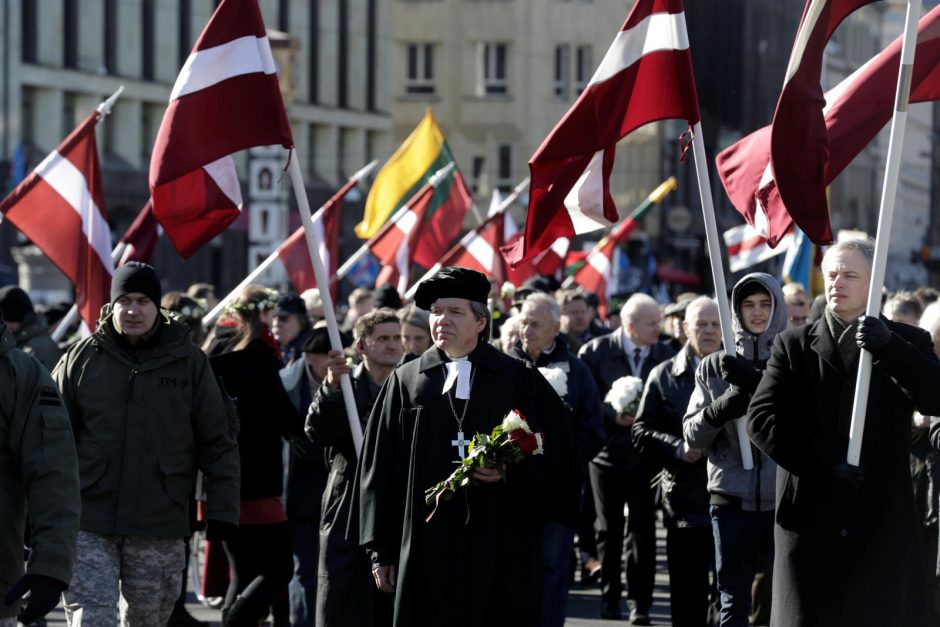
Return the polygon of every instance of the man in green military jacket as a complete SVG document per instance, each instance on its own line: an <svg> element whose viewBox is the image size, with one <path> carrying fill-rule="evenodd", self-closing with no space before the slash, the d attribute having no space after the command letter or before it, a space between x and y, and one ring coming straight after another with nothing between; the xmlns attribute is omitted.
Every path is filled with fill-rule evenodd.
<svg viewBox="0 0 940 627"><path fill-rule="evenodd" d="M239 460L237 446L221 393L204 354L192 343L187 327L159 310L161 286L153 267L133 261L117 269L112 280L111 305L104 308L96 333L68 349L53 373L71 418L77 448L82 504L75 572L65 597L68 625L115 626L120 595L125 600L121 607L126 623L144 626L165 625L179 592L184 561L184 537L190 534L189 511L197 467L205 474L203 484L207 497L207 538L222 541L236 528L239 512Z"/></svg>
<svg viewBox="0 0 940 627"><path fill-rule="evenodd" d="M72 574L80 509L78 474L74 442L68 418L56 387L46 369L35 359L15 347L15 341L0 312L0 531L0 594L5 602L0 605L0 627L15 627L17 619L27 625L42 617L56 605ZM24 574L24 539L28 517L31 551L27 567ZM30 600L21 608L20 600L28 591Z"/></svg>

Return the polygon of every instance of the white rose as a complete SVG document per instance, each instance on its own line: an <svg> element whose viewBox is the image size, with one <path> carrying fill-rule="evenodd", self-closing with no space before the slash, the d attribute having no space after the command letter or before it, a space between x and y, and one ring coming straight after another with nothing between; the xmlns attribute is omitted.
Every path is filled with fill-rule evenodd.
<svg viewBox="0 0 940 627"><path fill-rule="evenodd" d="M502 422L503 431L507 433L518 429L522 429L527 433L531 431L527 423L516 410L512 410L507 415Z"/></svg>
<svg viewBox="0 0 940 627"><path fill-rule="evenodd" d="M559 397L564 398L568 394L567 381L567 374L559 368L553 367L543 367L538 369L555 391Z"/></svg>

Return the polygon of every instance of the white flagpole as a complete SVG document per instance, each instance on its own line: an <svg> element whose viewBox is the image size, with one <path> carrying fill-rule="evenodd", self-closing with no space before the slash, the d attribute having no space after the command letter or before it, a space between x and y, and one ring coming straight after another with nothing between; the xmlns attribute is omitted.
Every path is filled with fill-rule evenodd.
<svg viewBox="0 0 940 627"><path fill-rule="evenodd" d="M389 218L376 234L370 238L351 256L340 266L335 275L335 280L338 281L345 277L352 269L368 252L371 245L377 238L385 233L403 214L407 212L428 186L435 187L453 170L456 164L452 161L434 173L412 198Z"/></svg>
<svg viewBox="0 0 940 627"><path fill-rule="evenodd" d="M896 197L897 186L907 115L912 72L917 39L917 25L921 9L921 0L908 0L902 45L900 68L896 92L895 108L891 128L885 175L883 186L866 315L876 317L879 313ZM863 349L860 354L846 462L854 466L859 466L867 408L872 362L872 353Z"/></svg>
<svg viewBox="0 0 940 627"><path fill-rule="evenodd" d="M202 318L202 326L207 327L219 317L224 310L243 290L249 284L264 273L278 258L278 253L276 249L253 270L210 311ZM312 222L319 220L327 207L341 199L355 185L378 165L378 161L374 160L357 172L325 203L312 215ZM297 158L295 153L292 158Z"/></svg>
<svg viewBox="0 0 940 627"><path fill-rule="evenodd" d="M77 319L79 315L77 304L73 304L51 335L52 339L57 342L61 340L67 330ZM111 113L113 106L116 101L124 91L124 86L120 85L116 91L109 97L98 105L96 109L99 115L99 121ZM119 243L112 251L111 257L114 264L120 259L126 246L124 243Z"/></svg>
<svg viewBox="0 0 940 627"><path fill-rule="evenodd" d="M518 184L506 198L502 200L496 209L488 215L486 219L505 212L525 189L529 186L530 181L529 177L527 177ZM437 273L443 267L441 263L437 263L405 293L405 300L411 300L419 285L424 281ZM462 245L467 237L477 229L473 229L460 240L457 246ZM449 257L453 249L445 254L445 258Z"/></svg>
<svg viewBox="0 0 940 627"><path fill-rule="evenodd" d="M723 343L725 351L733 355L736 351L726 284L719 245L719 239L703 142L703 135L700 121L695 123L693 131L694 135L692 142L695 167L706 230L706 237L710 264L719 312ZM753 469L754 465L750 442L746 430L746 416L734 420L740 448L743 468L747 470Z"/></svg>
<svg viewBox="0 0 940 627"><path fill-rule="evenodd" d="M308 250L322 301L331 346L333 350L343 351L333 303L329 288L329 279L319 254L320 242L315 229L296 152L289 160L289 172L305 233ZM359 457L363 436L349 375L342 374L340 384L357 459Z"/></svg>

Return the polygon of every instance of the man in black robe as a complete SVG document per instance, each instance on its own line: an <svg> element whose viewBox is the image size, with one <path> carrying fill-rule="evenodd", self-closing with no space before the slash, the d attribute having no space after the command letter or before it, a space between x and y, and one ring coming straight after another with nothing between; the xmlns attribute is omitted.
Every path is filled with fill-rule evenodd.
<svg viewBox="0 0 940 627"><path fill-rule="evenodd" d="M537 625L542 574L540 530L547 519L573 525L577 509L568 483L574 474L574 441L562 401L535 368L495 350L487 342L489 316L485 305L490 286L484 275L467 269L447 267L420 285L414 299L419 308L429 309L433 346L417 359L398 368L386 381L367 425L358 473L360 506L359 540L370 552L377 587L395 593L395 626L400 627L483 625L490 627ZM474 475L474 484L440 505L429 523L424 491L447 477L466 454L468 441L477 433L488 434L514 408L526 417L533 431L543 433L545 452L504 468L505 481L497 468L478 468Z"/></svg>

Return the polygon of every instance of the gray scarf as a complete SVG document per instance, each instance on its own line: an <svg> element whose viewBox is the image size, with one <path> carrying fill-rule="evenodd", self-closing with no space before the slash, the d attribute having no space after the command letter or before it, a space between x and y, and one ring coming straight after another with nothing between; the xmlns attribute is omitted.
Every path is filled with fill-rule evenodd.
<svg viewBox="0 0 940 627"><path fill-rule="evenodd" d="M858 320L848 323L841 319L831 308L827 306L824 313L827 326L837 346L844 367L848 370L852 369L857 362L860 350L856 343L855 338L858 324Z"/></svg>

